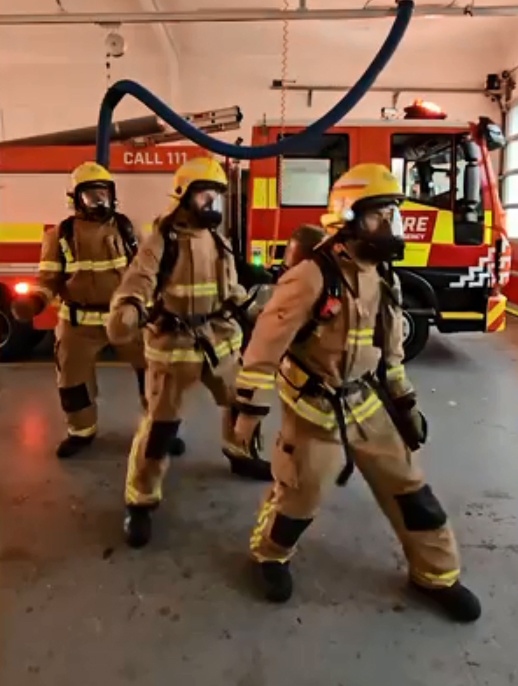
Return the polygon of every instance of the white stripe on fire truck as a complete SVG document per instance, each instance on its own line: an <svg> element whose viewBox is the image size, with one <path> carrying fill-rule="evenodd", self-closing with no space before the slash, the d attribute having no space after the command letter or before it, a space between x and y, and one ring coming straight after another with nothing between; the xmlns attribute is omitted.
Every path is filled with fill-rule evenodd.
<svg viewBox="0 0 518 686"><path fill-rule="evenodd" d="M38 263L0 263L0 274L15 274L37 274L39 270L39 267Z"/></svg>

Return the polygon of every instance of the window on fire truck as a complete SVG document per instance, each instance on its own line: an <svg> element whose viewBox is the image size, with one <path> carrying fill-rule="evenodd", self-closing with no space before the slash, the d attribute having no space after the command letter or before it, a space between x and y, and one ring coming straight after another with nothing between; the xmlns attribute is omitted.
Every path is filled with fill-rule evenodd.
<svg viewBox="0 0 518 686"><path fill-rule="evenodd" d="M349 168L349 138L347 134L338 134L332 133L323 135L321 139L311 144L302 152L285 156L282 164L281 206L288 207L326 207L328 198L329 189L336 179Z"/></svg>
<svg viewBox="0 0 518 686"><path fill-rule="evenodd" d="M454 238L456 244L479 244L483 238L483 211L478 164L478 149L465 135L414 133L404 133L392 136L392 170L400 182L409 201L426 206L453 212Z"/></svg>

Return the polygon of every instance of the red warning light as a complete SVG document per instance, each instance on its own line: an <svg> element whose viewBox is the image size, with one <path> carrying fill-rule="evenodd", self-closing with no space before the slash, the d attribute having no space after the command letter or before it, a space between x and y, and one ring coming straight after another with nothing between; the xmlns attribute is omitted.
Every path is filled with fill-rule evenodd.
<svg viewBox="0 0 518 686"><path fill-rule="evenodd" d="M442 109L441 107L434 103L425 101L421 99L416 99L412 104L404 109L405 115L405 119L446 119L447 115Z"/></svg>

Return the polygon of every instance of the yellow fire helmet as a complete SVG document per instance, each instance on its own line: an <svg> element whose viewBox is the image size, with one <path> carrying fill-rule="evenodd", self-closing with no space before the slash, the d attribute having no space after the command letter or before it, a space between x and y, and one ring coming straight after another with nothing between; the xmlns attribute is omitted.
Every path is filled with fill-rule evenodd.
<svg viewBox="0 0 518 686"><path fill-rule="evenodd" d="M67 194L69 205L73 207L77 198L78 191L90 184L94 185L97 184L110 187L112 191L113 197L115 197L115 185L112 177L110 173L107 169L93 161L87 161L75 168L71 175L69 188Z"/></svg>
<svg viewBox="0 0 518 686"><path fill-rule="evenodd" d="M191 185L195 183L206 185L206 187L213 187L222 193L226 191L228 184L226 173L218 161L211 157L198 157L187 161L175 172L172 182L172 190L169 195L170 199L169 210L171 212L175 211Z"/></svg>
<svg viewBox="0 0 518 686"><path fill-rule="evenodd" d="M334 184L329 195L328 212L321 217L321 223L328 233L333 233L355 217L355 210L364 205L391 203L400 203L405 197L397 178L383 165L371 163L365 163L354 166L338 178Z"/></svg>

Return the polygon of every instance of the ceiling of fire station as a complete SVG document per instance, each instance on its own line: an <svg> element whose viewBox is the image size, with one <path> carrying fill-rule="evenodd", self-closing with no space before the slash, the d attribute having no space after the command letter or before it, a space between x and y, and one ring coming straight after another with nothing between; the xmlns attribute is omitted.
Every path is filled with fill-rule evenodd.
<svg viewBox="0 0 518 686"><path fill-rule="evenodd" d="M247 85L255 87L256 111L261 112L260 97L271 98L270 82L281 77L282 22L259 22L255 23L199 23L167 25L124 25L119 28L128 45L123 59L111 61L111 79L132 78L146 85L168 101L181 101L181 108L204 108L238 103L247 108ZM46 87L50 99L66 100L65 93L78 98L82 88L95 84L95 93L101 93L107 84L105 39L109 28L92 25L33 26L0 26L0 109L9 120L6 131L29 135L29 129L52 130L51 102L41 102L46 114L41 120L27 109L33 105L27 94L46 69L54 74ZM409 85L483 88L486 74L518 66L518 17L433 17L414 17L402 45L377 85L404 86ZM288 77L300 84L349 85L355 81L370 61L386 35L393 19L364 19L353 21L290 21L288 35ZM246 9L283 8L284 0L2 0L0 13L117 12L187 11L223 8ZM355 9L389 5L393 0L306 0L307 9ZM95 122L95 107L81 102L81 112L60 116L64 126L84 125ZM451 4L462 6L473 2L485 6L518 5L518 0L449 0L441 2L417 0L417 4L444 6ZM289 0L290 9L297 9L301 0ZM62 94L57 93L58 84L62 85ZM324 95L318 101L324 105Z"/></svg>
<svg viewBox="0 0 518 686"><path fill-rule="evenodd" d="M518 17L453 18L452 17L415 18L402 50L405 60L416 49L419 55L427 53L427 59L436 59L444 47L457 46L460 59L464 53L484 53L489 63L512 58L515 48ZM0 55L3 63L48 60L95 61L96 52L102 51L103 28L85 25L45 26L1 27ZM279 55L282 29L279 22L240 24L180 24L167 26L177 48L185 55L199 57L215 56L222 51L236 56ZM356 52L372 53L384 38L391 19L352 21L303 21L290 23L290 45L294 60L310 52L311 60L317 63L321 51L333 52L347 60L354 60ZM89 12L188 11L220 8L251 9L284 7L284 0L2 0L1 13L49 13L63 10L71 12ZM305 0L307 9L354 9L390 5L392 0ZM121 28L130 43L152 52L159 47L154 26L130 25ZM474 0L456 0L443 2L417 0L417 4L444 6L451 5L466 6ZM475 0L478 4L486 6L517 5L517 0ZM78 36L77 52L70 54L70 35ZM289 0L289 7L296 10L301 0ZM337 65L334 81L339 80L340 64Z"/></svg>

